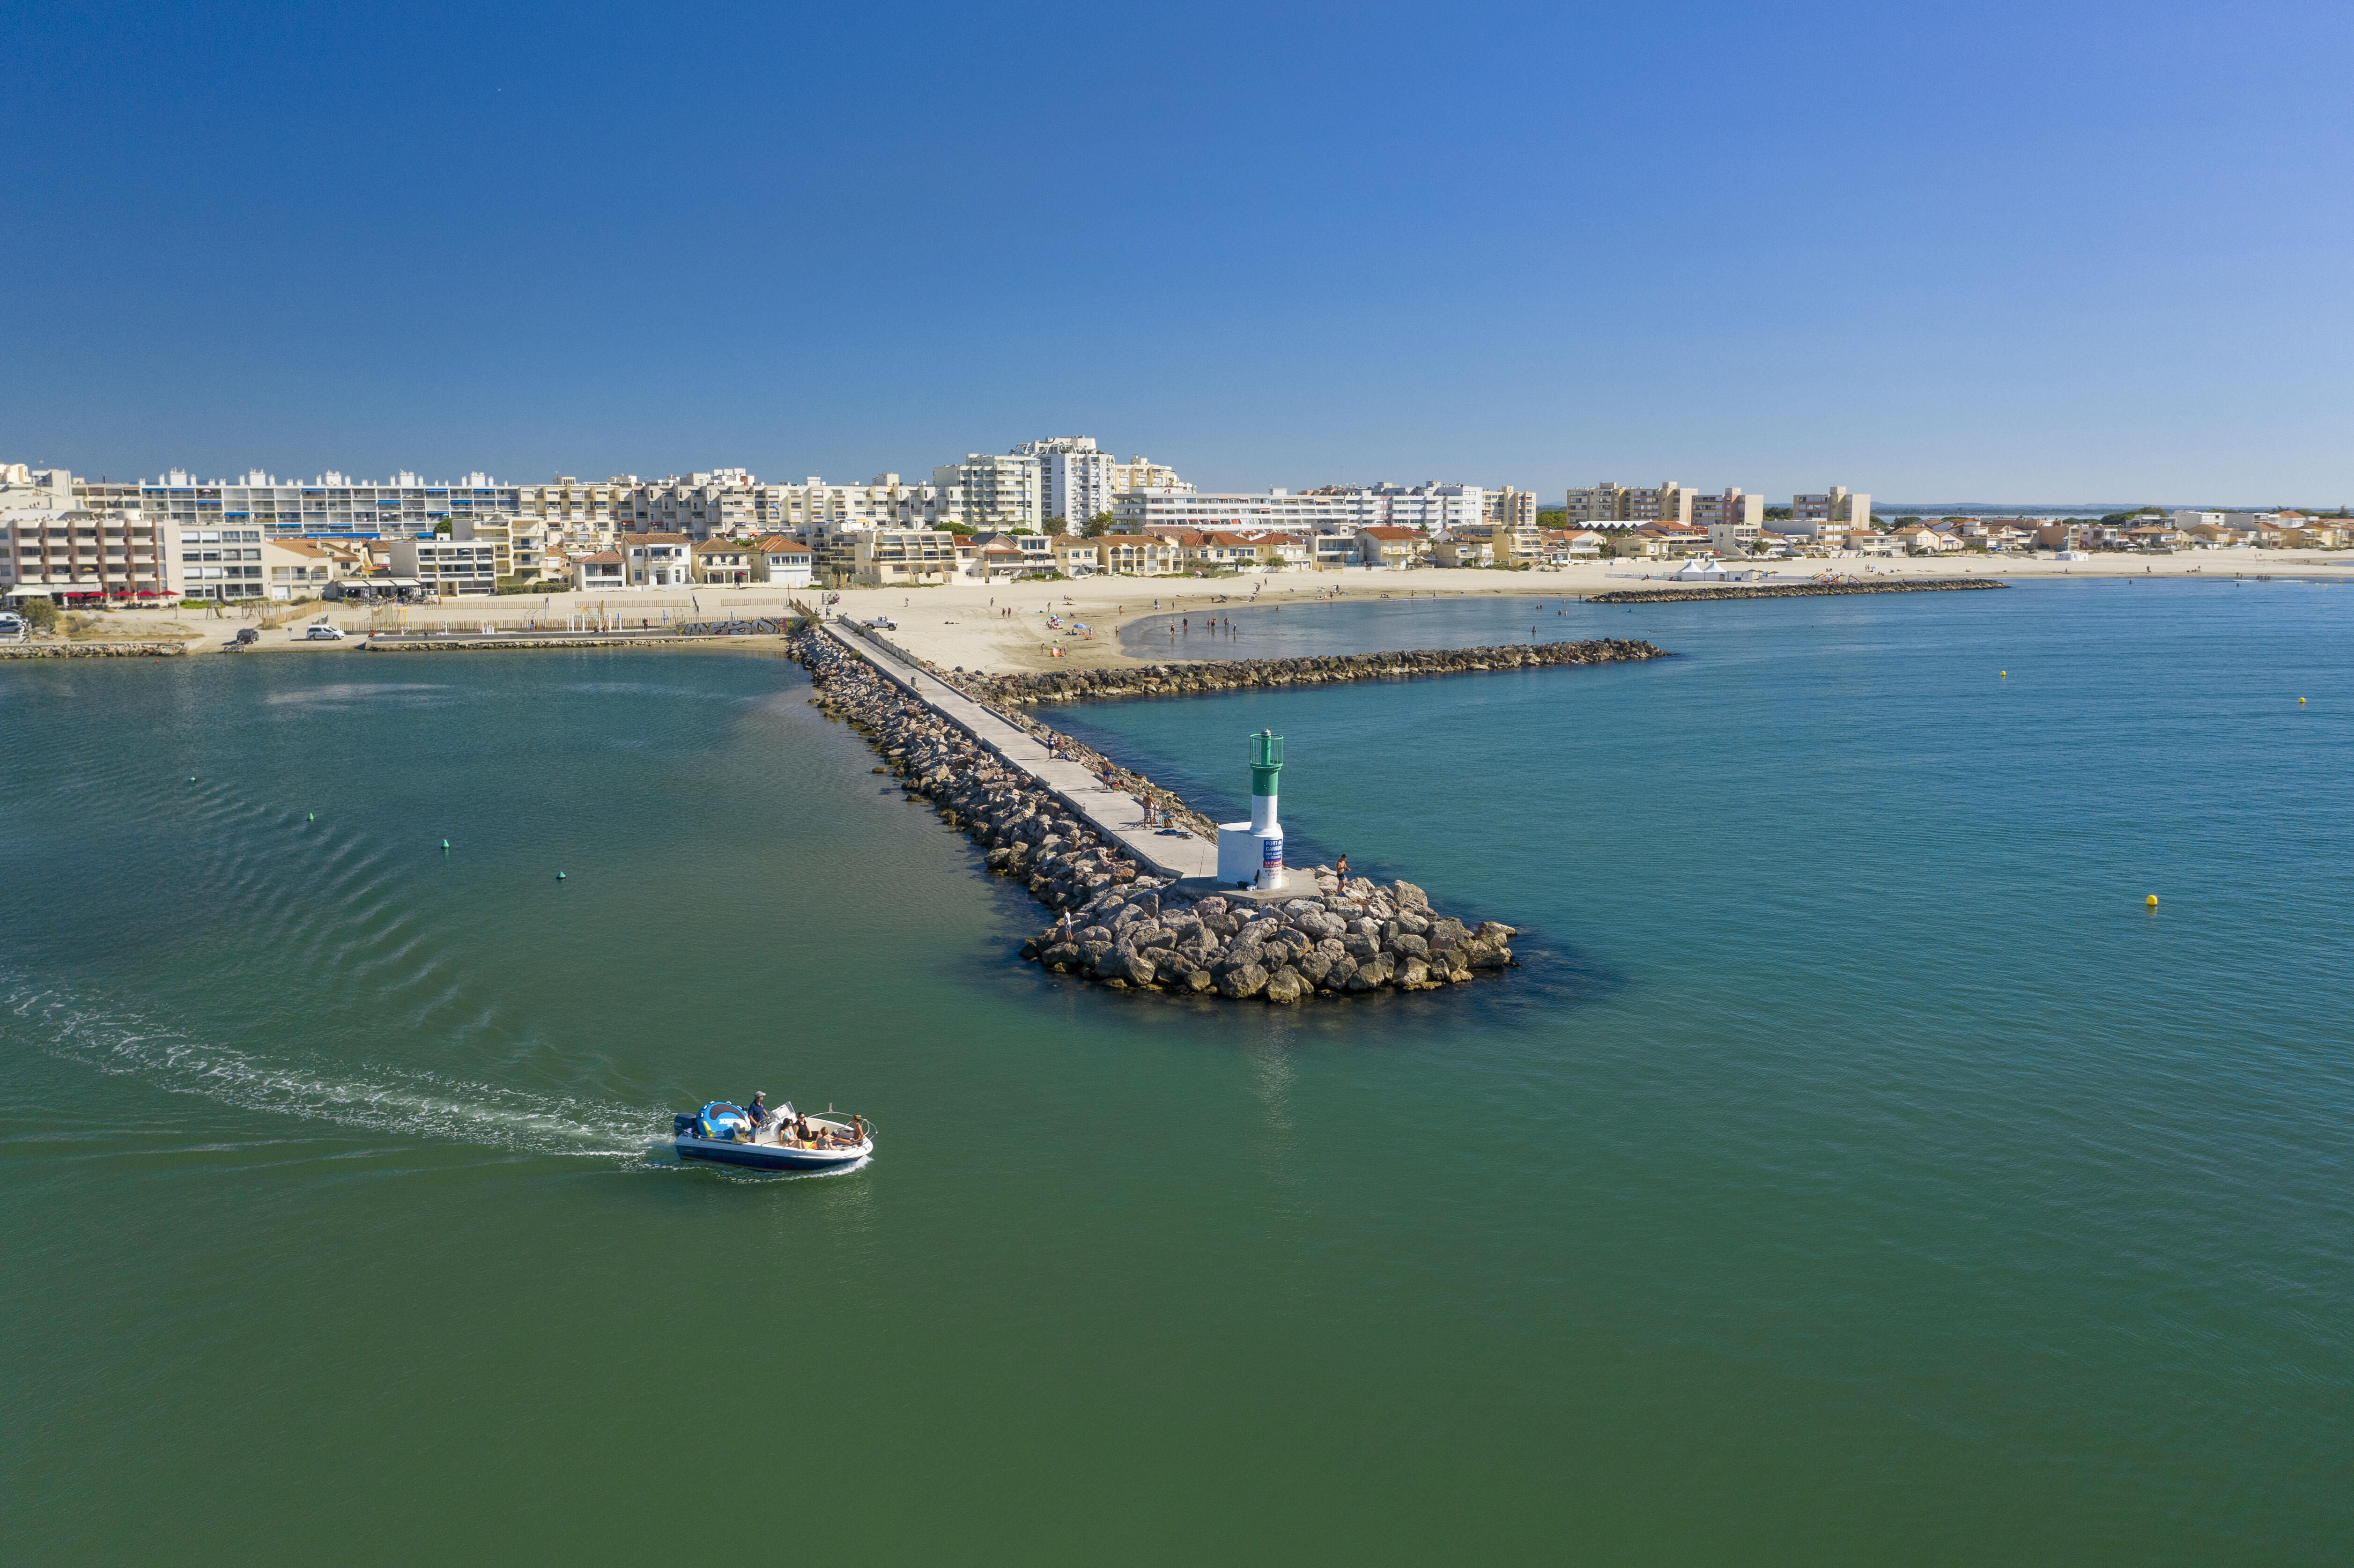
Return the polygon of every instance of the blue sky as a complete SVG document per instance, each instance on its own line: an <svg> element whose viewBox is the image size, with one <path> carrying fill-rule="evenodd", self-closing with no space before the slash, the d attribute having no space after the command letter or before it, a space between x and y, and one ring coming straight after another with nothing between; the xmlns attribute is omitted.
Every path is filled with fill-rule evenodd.
<svg viewBox="0 0 2354 1568"><path fill-rule="evenodd" d="M66 5L36 0L0 17L13 82L0 101L0 178L12 235L0 252L0 457L113 474L492 470L512 480L747 465L766 477L866 478L1047 434L1087 433L1217 489L1434 478L1558 491L1603 478L1788 493L1841 482L1893 500L2354 501L2353 8L2341 5L1384 5L1253 6Z"/></svg>

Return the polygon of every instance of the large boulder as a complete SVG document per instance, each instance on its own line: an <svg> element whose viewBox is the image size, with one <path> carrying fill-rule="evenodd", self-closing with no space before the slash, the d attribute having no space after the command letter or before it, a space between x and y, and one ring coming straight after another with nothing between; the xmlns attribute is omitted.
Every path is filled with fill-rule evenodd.
<svg viewBox="0 0 2354 1568"><path fill-rule="evenodd" d="M1402 930L1384 945L1386 949L1394 953L1418 959L1428 952L1428 942L1422 937Z"/></svg>
<svg viewBox="0 0 2354 1568"><path fill-rule="evenodd" d="M1432 920L1427 935L1434 946L1453 947L1464 941L1469 934L1461 921L1453 918L1441 916Z"/></svg>
<svg viewBox="0 0 2354 1568"><path fill-rule="evenodd" d="M1394 974L1395 961L1390 954L1378 953L1359 961L1355 973L1350 982L1351 990L1374 989L1389 983Z"/></svg>
<svg viewBox="0 0 2354 1568"><path fill-rule="evenodd" d="M1309 950L1295 960L1295 966L1300 976L1314 985L1323 986L1332 964L1332 956L1327 953L1320 947Z"/></svg>
<svg viewBox="0 0 2354 1568"><path fill-rule="evenodd" d="M1428 900L1423 889L1401 879L1393 884L1393 895L1400 908L1427 909Z"/></svg>
<svg viewBox="0 0 2354 1568"><path fill-rule="evenodd" d="M1057 942L1044 948L1039 956L1039 961L1049 969L1063 971L1077 967L1083 960L1084 955L1076 945L1067 942Z"/></svg>
<svg viewBox="0 0 2354 1568"><path fill-rule="evenodd" d="M1152 984L1156 978L1156 965L1153 959L1137 951L1129 950L1115 958L1105 972L1140 988Z"/></svg>
<svg viewBox="0 0 2354 1568"><path fill-rule="evenodd" d="M1426 961L1417 957L1407 960L1397 977L1397 983L1404 989L1415 989L1426 985L1429 980L1429 967Z"/></svg>
<svg viewBox="0 0 2354 1568"><path fill-rule="evenodd" d="M1345 955L1331 960L1321 983L1325 988L1335 991L1356 989L1352 984L1358 969L1357 959Z"/></svg>
<svg viewBox="0 0 2354 1568"><path fill-rule="evenodd" d="M1265 987L1268 979L1267 970L1257 963L1247 962L1228 969L1218 977L1217 984L1220 993L1231 999L1243 999L1256 994Z"/></svg>
<svg viewBox="0 0 2354 1568"><path fill-rule="evenodd" d="M1278 969L1266 980L1263 993L1269 1002L1288 1005L1299 1002L1312 989L1299 972L1288 966Z"/></svg>
<svg viewBox="0 0 2354 1568"><path fill-rule="evenodd" d="M1517 928L1494 921L1482 921L1476 929L1475 935L1481 939L1502 943L1517 933Z"/></svg>

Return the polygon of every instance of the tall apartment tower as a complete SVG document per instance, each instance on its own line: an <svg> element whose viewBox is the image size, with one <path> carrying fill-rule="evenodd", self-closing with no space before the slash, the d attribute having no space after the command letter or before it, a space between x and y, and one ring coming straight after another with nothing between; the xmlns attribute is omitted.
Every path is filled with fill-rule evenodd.
<svg viewBox="0 0 2354 1568"><path fill-rule="evenodd" d="M1519 491L1515 486L1504 485L1486 490L1483 498L1483 521L1492 524L1516 529L1535 527L1538 498L1534 493Z"/></svg>
<svg viewBox="0 0 2354 1568"><path fill-rule="evenodd" d="M1823 524L1831 523L1860 526L1868 525L1871 518L1871 495L1861 493L1850 493L1842 487L1833 486L1827 493L1793 495L1791 524L1794 532L1809 535L1820 532Z"/></svg>
<svg viewBox="0 0 2354 1568"><path fill-rule="evenodd" d="M933 484L943 493L955 492L956 510L964 524L978 528L1038 528L1045 515L1040 493L1041 461L1036 456L1020 453L1007 455L970 453L959 463L934 467Z"/></svg>
<svg viewBox="0 0 2354 1568"><path fill-rule="evenodd" d="M1122 487L1119 482L1120 465L1112 454L1098 450L1093 438L1069 436L1017 444L1011 455L1035 459L1038 465L1042 516L1065 518L1072 532L1078 532L1092 517L1112 511L1112 498Z"/></svg>

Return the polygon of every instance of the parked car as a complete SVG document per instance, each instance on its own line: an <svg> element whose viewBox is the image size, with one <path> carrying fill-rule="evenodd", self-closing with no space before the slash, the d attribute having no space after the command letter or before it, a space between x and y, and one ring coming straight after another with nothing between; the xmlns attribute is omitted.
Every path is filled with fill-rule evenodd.
<svg viewBox="0 0 2354 1568"><path fill-rule="evenodd" d="M879 630L895 630L898 629L895 620L886 616L877 616L871 619L867 623L870 627Z"/></svg>
<svg viewBox="0 0 2354 1568"><path fill-rule="evenodd" d="M310 625L304 632L305 641L339 641L344 639L345 633L334 626L322 622Z"/></svg>
<svg viewBox="0 0 2354 1568"><path fill-rule="evenodd" d="M0 640L14 641L23 641L28 637L27 624L22 617L13 612L0 612Z"/></svg>

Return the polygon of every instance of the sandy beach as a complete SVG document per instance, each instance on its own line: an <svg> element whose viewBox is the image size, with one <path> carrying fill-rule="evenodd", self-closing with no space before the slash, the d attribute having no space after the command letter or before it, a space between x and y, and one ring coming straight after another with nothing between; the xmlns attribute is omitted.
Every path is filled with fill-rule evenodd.
<svg viewBox="0 0 2354 1568"><path fill-rule="evenodd" d="M936 664L999 673L1106 665L1129 662L1119 646L1119 629L1135 620L1172 611L1209 613L1251 605L1470 595L1558 598L1664 585L1677 565L1612 560L1520 572L1471 569L1281 571L1225 578L1127 577L841 590L827 612L863 620L884 615L897 622L894 641ZM819 593L758 586L662 591L505 596L385 609L339 603L269 607L261 612L117 611L98 616L94 635L123 640L185 639L191 652L216 652L241 629L269 620L253 652L352 652L369 630L519 631L615 620L632 630L680 621L782 615L792 599L813 604ZM2082 561L1978 556L1757 563L1774 583L1803 582L1828 571L1868 581L1974 577L2001 579L2271 577L2354 577L2354 554L2241 548L2154 556L2107 553ZM348 633L344 641L304 641L303 627L322 619ZM732 640L709 646L740 650L769 640Z"/></svg>

